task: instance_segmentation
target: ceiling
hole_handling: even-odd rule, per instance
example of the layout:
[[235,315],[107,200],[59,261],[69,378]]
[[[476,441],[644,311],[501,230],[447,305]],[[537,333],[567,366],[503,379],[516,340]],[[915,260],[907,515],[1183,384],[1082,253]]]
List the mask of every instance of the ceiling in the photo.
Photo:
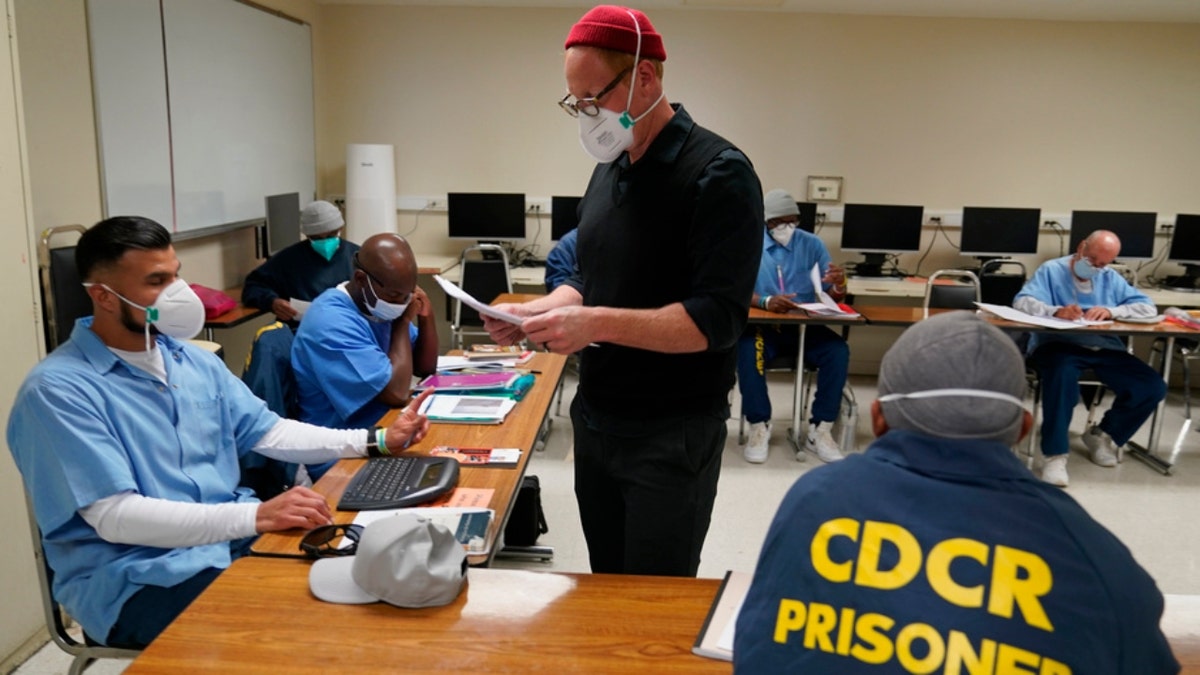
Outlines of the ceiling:
[[[935,17],[1020,19],[1068,21],[1171,22],[1200,23],[1200,0],[631,0],[622,0],[628,4],[647,11],[658,8],[797,12],[810,13]],[[511,7],[590,7],[605,0],[317,0],[318,4],[329,5],[373,4],[379,5]]]

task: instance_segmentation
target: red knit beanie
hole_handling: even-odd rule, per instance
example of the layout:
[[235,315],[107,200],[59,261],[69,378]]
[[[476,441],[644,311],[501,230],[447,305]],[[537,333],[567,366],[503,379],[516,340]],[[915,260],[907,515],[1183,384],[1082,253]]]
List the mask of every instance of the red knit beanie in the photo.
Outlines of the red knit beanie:
[[642,11],[611,5],[599,5],[587,12],[571,29],[565,43],[564,49],[577,45],[592,46],[605,49],[633,54],[637,53],[638,35],[630,13],[635,17],[641,29],[641,57],[662,61],[667,58],[661,35],[657,33],[650,21]]

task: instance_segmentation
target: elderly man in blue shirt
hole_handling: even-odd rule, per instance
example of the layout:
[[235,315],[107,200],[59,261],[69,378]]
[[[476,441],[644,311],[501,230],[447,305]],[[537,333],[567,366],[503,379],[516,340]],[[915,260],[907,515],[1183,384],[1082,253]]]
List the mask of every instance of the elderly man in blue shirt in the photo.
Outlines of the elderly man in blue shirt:
[[[1116,336],[1068,331],[1035,334],[1030,343],[1031,361],[1041,377],[1043,419],[1041,429],[1041,447],[1044,458],[1042,479],[1058,487],[1067,487],[1068,430],[1074,407],[1079,399],[1079,381],[1082,370],[1092,369],[1102,383],[1116,393],[1113,405],[1100,421],[1082,434],[1092,462],[1103,467],[1113,467],[1118,461],[1118,450],[1131,439],[1167,393],[1161,376],[1126,349],[1125,344]],[[1121,275],[1107,266],[1120,254],[1120,239],[1111,231],[1097,230],[1080,242],[1074,255],[1046,261],[1014,299],[1014,307],[1031,315],[1075,319],[1099,320],[1154,317],[1157,308],[1148,297],[1131,286]]]
[[[841,300],[846,294],[845,272],[832,262],[826,247],[819,237],[798,228],[799,210],[793,197],[783,190],[775,188],[764,197],[765,230],[762,236],[762,255],[752,298],[752,306],[780,314],[798,307],[798,302],[812,302],[817,295],[811,281],[811,271],[815,264],[821,272],[823,288],[836,300]],[[794,326],[750,324],[738,343],[738,383],[743,402],[743,413],[750,424],[750,436],[742,454],[747,462],[762,463],[768,459],[772,412],[765,375],[765,365],[779,353],[795,353],[798,348],[798,328]],[[849,348],[841,336],[824,326],[811,326],[806,329],[804,365],[817,368],[817,382],[804,447],[825,462],[841,460],[842,455],[829,430],[840,409],[842,391],[848,375]]]
[[89,639],[114,647],[144,647],[262,532],[329,525],[332,511],[321,495],[302,486],[262,503],[248,488],[239,487],[239,456],[252,452],[294,463],[366,456],[422,438],[429,422],[410,408],[387,429],[327,429],[280,418],[246,388],[216,356],[184,341],[203,328],[204,306],[178,274],[180,266],[167,231],[155,221],[138,217],[115,217],[96,224],[79,239],[75,262],[93,305],[94,316],[78,320],[70,338],[31,371],[17,393],[7,429],[7,441],[32,501],[47,560],[54,573],[53,596],[79,621]]

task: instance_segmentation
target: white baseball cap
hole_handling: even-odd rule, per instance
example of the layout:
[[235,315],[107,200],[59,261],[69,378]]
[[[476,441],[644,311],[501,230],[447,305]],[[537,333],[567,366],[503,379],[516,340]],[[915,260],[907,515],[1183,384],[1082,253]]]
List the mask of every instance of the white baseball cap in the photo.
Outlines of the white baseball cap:
[[446,605],[457,597],[466,581],[468,565],[464,548],[449,529],[416,514],[400,514],[371,523],[364,528],[354,556],[320,559],[313,564],[309,576],[310,590],[314,596],[323,601],[341,604],[364,604],[382,601],[399,607],[416,608]]

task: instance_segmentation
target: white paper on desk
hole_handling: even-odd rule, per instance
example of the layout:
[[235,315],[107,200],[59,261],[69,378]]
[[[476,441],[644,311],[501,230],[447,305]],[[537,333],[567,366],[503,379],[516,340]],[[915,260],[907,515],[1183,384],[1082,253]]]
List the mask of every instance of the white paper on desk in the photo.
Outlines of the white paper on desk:
[[502,320],[520,327],[523,319],[513,314],[498,310],[477,300],[457,285],[445,279],[439,275],[433,275],[435,280],[447,295],[461,301],[481,314]]
[[[464,535],[460,540],[470,555],[485,555],[491,552],[485,547],[485,537],[469,537],[458,531],[463,515],[486,514],[488,523],[495,519],[495,510],[475,507],[410,507],[408,508],[359,511],[352,522],[364,527],[378,520],[404,513],[410,513],[426,517],[435,523],[446,527],[457,535]],[[350,542],[348,537],[343,537],[337,548],[345,548]],[[468,541],[461,541],[464,537]]]
[[502,421],[517,403],[510,398],[495,396],[471,396],[444,394],[435,394],[425,400],[420,411],[432,421],[457,421],[487,423],[497,423]]
[[857,313],[845,312],[823,289],[819,265],[815,263],[810,272],[810,280],[814,289],[819,302],[805,303],[798,303],[799,307],[810,314],[818,316],[832,316],[857,317]]
[[1089,326],[1112,324],[1111,320],[1100,321],[1078,320],[1068,320],[1052,317],[1035,316],[1007,306],[976,302],[976,306],[1003,319],[1023,323],[1056,329],[1076,329]]
[[311,301],[306,301],[294,298],[289,298],[288,302],[296,312],[296,320],[302,318],[312,304]]

